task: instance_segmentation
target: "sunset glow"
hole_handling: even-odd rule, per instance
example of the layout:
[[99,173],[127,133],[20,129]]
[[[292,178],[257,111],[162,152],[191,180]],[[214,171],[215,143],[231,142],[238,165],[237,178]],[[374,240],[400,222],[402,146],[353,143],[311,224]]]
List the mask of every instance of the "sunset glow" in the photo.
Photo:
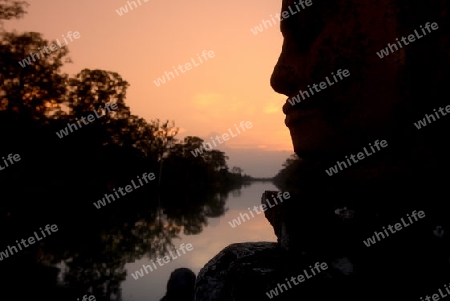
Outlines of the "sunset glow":
[[[255,35],[251,30],[265,19],[280,11],[280,2],[263,3],[253,0],[243,3],[239,1],[215,2],[206,1],[186,2],[147,1],[120,16],[115,10],[126,5],[127,1],[113,0],[108,2],[31,0],[26,18],[5,22],[5,29],[10,30],[43,32],[45,39],[51,40],[60,39],[70,31],[79,32],[80,37],[67,45],[73,63],[64,65],[63,71],[73,75],[85,68],[106,70],[119,73],[129,84],[126,102],[132,113],[149,120],[158,118],[162,120],[173,120],[180,129],[177,139],[192,135],[207,139],[212,132],[220,134],[240,121],[252,121],[253,129],[226,142],[226,147],[233,149],[251,149],[269,151],[293,151],[288,129],[284,126],[284,115],[281,110],[287,96],[277,94],[270,86],[270,77],[281,50],[282,38],[278,23]],[[158,86],[153,83],[167,72],[194,59],[196,63],[204,50],[214,51],[215,56],[194,67]],[[276,169],[264,176],[274,175],[287,155],[279,155]],[[249,173],[253,168],[242,166]],[[257,177],[259,171],[252,170]],[[230,162],[237,158],[231,157]]]

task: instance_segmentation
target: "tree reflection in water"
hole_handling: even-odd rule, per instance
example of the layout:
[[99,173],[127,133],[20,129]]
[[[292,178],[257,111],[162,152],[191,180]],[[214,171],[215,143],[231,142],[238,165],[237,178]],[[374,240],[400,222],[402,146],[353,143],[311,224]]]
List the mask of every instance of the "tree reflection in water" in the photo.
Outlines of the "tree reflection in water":
[[[195,235],[201,233],[209,218],[220,217],[226,212],[225,202],[230,191],[223,190],[218,192],[210,192],[192,194],[172,192],[162,194],[158,203],[158,195],[148,195],[143,198],[124,198],[126,202],[112,204],[112,209],[106,208],[84,215],[80,210],[59,218],[58,227],[63,230],[60,236],[45,240],[37,247],[31,247],[17,254],[17,258],[8,258],[1,263],[2,267],[1,271],[7,288],[15,290],[21,301],[42,296],[46,300],[58,300],[78,297],[88,293],[95,295],[96,300],[121,300],[121,284],[126,278],[125,264],[130,263],[145,257],[155,260],[164,256],[171,250],[176,249],[171,240],[179,237],[180,233],[187,235]],[[23,231],[19,228],[11,228],[6,242],[20,238]],[[25,218],[19,217],[14,223],[3,218],[2,224],[30,223],[29,216]],[[21,284],[25,286],[26,290],[20,289]],[[47,212],[46,217],[53,216]],[[38,221],[30,221],[34,224]]]

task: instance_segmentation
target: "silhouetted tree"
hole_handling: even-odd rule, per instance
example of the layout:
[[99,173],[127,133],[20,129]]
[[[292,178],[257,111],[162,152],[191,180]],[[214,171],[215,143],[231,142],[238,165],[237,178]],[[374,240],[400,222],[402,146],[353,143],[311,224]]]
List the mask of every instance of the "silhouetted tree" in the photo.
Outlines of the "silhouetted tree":
[[1,0],[0,3],[0,26],[2,22],[2,20],[18,19],[22,17],[27,13],[25,9],[29,5],[27,2],[23,1]]

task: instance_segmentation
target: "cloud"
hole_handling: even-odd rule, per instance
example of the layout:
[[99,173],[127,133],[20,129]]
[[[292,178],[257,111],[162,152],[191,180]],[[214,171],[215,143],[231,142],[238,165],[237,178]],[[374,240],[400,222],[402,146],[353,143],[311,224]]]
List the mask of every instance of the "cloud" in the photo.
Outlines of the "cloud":
[[195,108],[196,107],[202,109],[206,107],[211,106],[210,107],[219,105],[225,102],[225,95],[221,94],[213,93],[206,93],[204,94],[197,94],[193,97],[193,101],[192,102]]
[[265,114],[271,114],[280,112],[280,105],[279,103],[275,104],[274,103],[270,103],[266,105],[263,110]]
[[256,113],[256,107],[241,99],[235,96],[230,96],[218,93],[200,93],[193,96],[190,102],[189,110],[195,115],[201,118],[205,118],[205,113],[210,118],[217,120],[223,120],[232,118],[234,119],[236,113],[243,115],[250,115]]

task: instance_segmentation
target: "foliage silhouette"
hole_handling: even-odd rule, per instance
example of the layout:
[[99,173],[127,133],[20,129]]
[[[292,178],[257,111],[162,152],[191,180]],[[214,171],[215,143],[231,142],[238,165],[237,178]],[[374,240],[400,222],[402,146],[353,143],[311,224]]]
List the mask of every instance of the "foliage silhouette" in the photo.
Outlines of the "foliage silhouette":
[[[182,142],[175,138],[178,132],[174,122],[157,120],[148,121],[131,113],[125,101],[129,83],[113,71],[84,69],[73,77],[61,71],[62,66],[70,60],[67,46],[31,61],[30,65],[22,67],[18,62],[53,42],[46,41],[40,33],[32,32],[21,33],[0,31],[0,157],[12,153],[21,155],[20,163],[0,171],[0,225],[3,229],[0,250],[4,250],[19,238],[25,238],[45,224],[54,223],[58,225],[60,235],[48,238],[0,262],[3,285],[15,293],[16,298],[23,300],[39,299],[54,300],[66,300],[79,297],[88,292],[95,295],[97,300],[121,300],[120,284],[126,277],[125,264],[145,257],[154,258],[163,256],[173,249],[172,240],[182,233],[188,235],[199,234],[207,224],[208,217],[218,217],[225,213],[225,201],[231,189],[239,189],[245,180],[238,170],[229,172],[225,153],[218,151],[205,151],[204,155],[196,157],[189,152],[203,142],[199,137],[186,137]],[[114,204],[97,210],[92,204],[108,193],[113,193],[113,189],[127,185],[145,172],[153,172],[157,179],[117,200]],[[118,108],[60,139],[55,133],[95,111],[100,114],[106,103],[116,103]],[[0,21],[23,17],[25,13],[26,2],[0,1]]]

